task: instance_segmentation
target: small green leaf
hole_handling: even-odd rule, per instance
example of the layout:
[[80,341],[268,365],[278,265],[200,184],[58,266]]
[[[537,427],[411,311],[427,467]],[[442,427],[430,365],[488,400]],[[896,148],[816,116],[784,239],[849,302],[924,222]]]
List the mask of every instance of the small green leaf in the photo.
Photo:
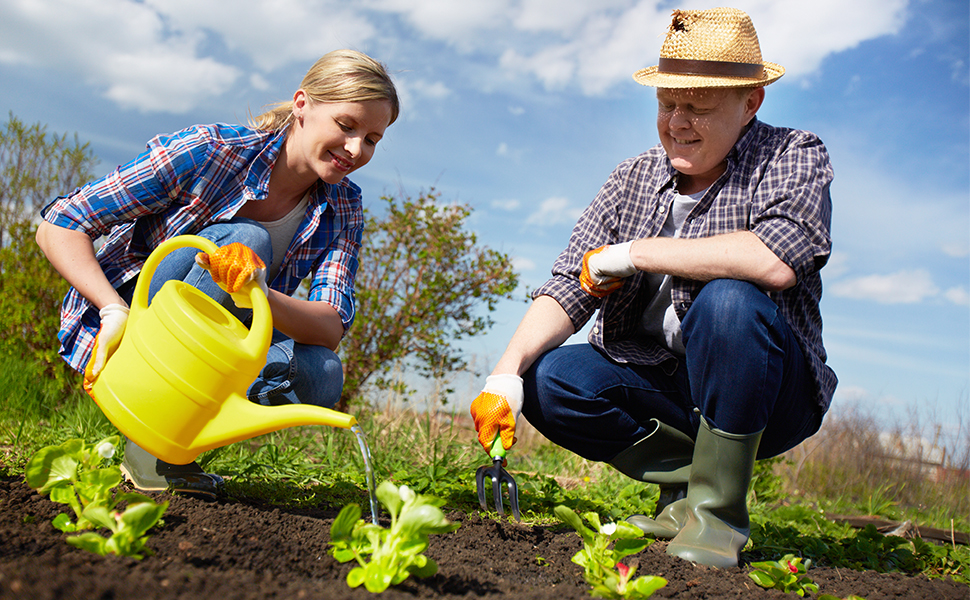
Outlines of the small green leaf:
[[385,506],[390,514],[394,516],[398,515],[403,502],[400,495],[399,488],[389,481],[383,481],[377,489],[376,494],[381,503]]
[[87,520],[99,527],[114,531],[118,528],[118,524],[107,508],[103,506],[96,506],[93,505],[86,507],[82,514]]
[[340,540],[350,538],[355,526],[360,519],[362,512],[359,505],[351,503],[343,507],[331,527],[330,535],[332,540]]
[[662,577],[654,576],[643,576],[636,579],[632,584],[632,586],[639,596],[645,598],[650,596],[658,590],[666,586],[668,581]]
[[410,569],[411,574],[412,574],[419,578],[424,578],[434,576],[438,571],[438,564],[433,559],[421,556],[424,558],[423,565],[419,566],[416,565]]
[[63,513],[59,514],[53,519],[52,524],[58,530],[69,533],[76,531],[76,527],[67,514]]
[[67,538],[67,543],[71,545],[90,552],[104,556],[108,553],[107,544],[108,540],[97,533],[91,532],[86,532],[80,535]]
[[654,542],[650,539],[618,539],[614,544],[614,548],[613,553],[616,560],[618,560],[633,554],[639,553]]
[[50,497],[51,501],[63,504],[74,505],[77,501],[75,493],[75,488],[72,486],[58,486],[60,487],[55,487],[50,490]]
[[136,538],[140,538],[159,521],[168,506],[168,501],[160,505],[152,503],[140,503],[129,506],[120,516],[122,526],[129,530],[131,535]]
[[763,571],[756,570],[749,573],[749,576],[760,586],[767,589],[773,588],[775,585],[775,580],[769,575]]
[[365,570],[361,567],[355,567],[348,573],[347,580],[348,585],[352,588],[356,588],[364,583],[365,575]]
[[391,584],[395,573],[389,573],[380,568],[379,564],[375,562],[370,562],[364,568],[364,583],[365,587],[369,592],[376,593],[380,593],[386,590]]

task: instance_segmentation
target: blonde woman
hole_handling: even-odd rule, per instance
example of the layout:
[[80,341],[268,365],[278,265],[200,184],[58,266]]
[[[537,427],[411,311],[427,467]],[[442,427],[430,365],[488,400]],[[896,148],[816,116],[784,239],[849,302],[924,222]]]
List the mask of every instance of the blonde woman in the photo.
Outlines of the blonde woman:
[[[398,118],[399,102],[394,85],[382,64],[357,51],[337,50],[322,57],[312,67],[291,99],[252,119],[249,126],[218,124],[193,126],[176,133],[156,136],[140,156],[103,177],[44,207],[36,241],[55,268],[72,286],[63,303],[59,352],[72,367],[85,373],[85,388],[92,384],[122,337],[136,280],[147,256],[159,243],[180,234],[195,234],[211,240],[221,249],[211,257],[190,248],[174,251],[161,262],[150,284],[150,299],[167,279],[181,279],[201,289],[243,320],[252,312],[232,301],[238,265],[247,265],[242,280],[256,279],[267,292],[275,330],[266,365],[247,393],[252,401],[264,404],[307,403],[330,407],[338,401],[343,384],[341,364],[334,351],[354,319],[354,285],[363,221],[361,189],[346,177],[369,162],[387,127]],[[144,490],[168,489],[214,498],[223,478],[203,472],[196,463],[170,466],[128,442],[122,469],[137,488]],[[306,300],[291,296],[308,276],[312,283]],[[94,242],[104,235],[105,241],[96,252]]]

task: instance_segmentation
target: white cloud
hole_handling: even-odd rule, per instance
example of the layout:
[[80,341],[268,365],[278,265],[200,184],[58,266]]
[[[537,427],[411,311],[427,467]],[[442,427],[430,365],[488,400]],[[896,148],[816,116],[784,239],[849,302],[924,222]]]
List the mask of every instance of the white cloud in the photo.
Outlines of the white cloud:
[[841,401],[854,402],[869,400],[873,395],[867,389],[861,386],[838,386],[835,392],[835,398]]
[[940,291],[933,282],[929,272],[922,269],[900,271],[886,275],[870,275],[841,280],[830,285],[829,290],[833,295],[837,296],[863,300],[874,300],[882,304],[918,303],[926,299],[937,295]]
[[572,205],[569,199],[561,197],[552,197],[543,201],[536,212],[535,212],[527,218],[526,224],[542,226],[550,226],[575,223],[581,214],[583,208],[577,208]]
[[[740,0],[731,4],[748,12],[755,25],[765,60],[781,64],[786,68],[789,77],[799,77],[817,70],[825,56],[852,48],[867,40],[897,33],[905,22],[909,0],[861,0],[850,3],[839,0],[816,0],[812,2],[797,0],[778,1],[774,0]],[[715,2],[706,5],[721,5]]]
[[83,0],[72,2],[53,0],[31,0],[19,2],[8,2],[0,23],[0,54],[6,62],[54,70],[73,84],[85,83],[100,88],[105,96],[122,106],[148,111],[185,112],[205,99],[218,94],[238,80],[240,73],[237,68],[198,54],[206,38],[201,32],[170,29],[162,17],[145,4],[120,0]]
[[[105,95],[122,105],[146,111],[184,112],[216,97],[241,80],[264,90],[267,75],[299,65],[287,78],[293,88],[314,59],[335,48],[350,47],[367,51],[367,46],[380,44],[391,57],[421,55],[427,41],[443,43],[459,52],[469,64],[462,70],[478,74],[470,79],[487,88],[504,76],[531,78],[549,89],[575,89],[587,95],[603,94],[619,83],[629,83],[633,71],[654,64],[669,20],[669,4],[656,0],[604,0],[593,4],[584,0],[367,0],[357,3],[339,3],[332,0],[238,0],[227,17],[224,3],[181,0],[4,0],[4,15],[0,22],[0,62],[55,68],[103,90]],[[863,0],[847,6],[842,0],[823,0],[816,2],[753,0],[739,4],[752,15],[767,59],[784,64],[793,78],[815,71],[826,56],[899,29],[905,16],[906,0]],[[413,81],[411,92],[425,98],[441,98],[452,92],[444,83]],[[243,74],[250,69],[261,73],[262,79]],[[401,30],[402,22],[413,31]]]
[[437,99],[445,98],[452,94],[452,90],[441,81],[428,81],[421,78],[416,80],[406,80],[408,88],[417,96],[428,98]]
[[518,209],[521,204],[519,200],[513,199],[506,199],[502,200],[495,200],[491,201],[490,206],[497,209],[510,212]]
[[944,297],[955,305],[966,306],[970,305],[970,295],[965,287],[960,286],[949,289],[944,292]]
[[964,239],[963,241],[956,241],[943,244],[941,250],[948,256],[955,258],[964,258],[970,255],[970,247]]
[[223,44],[232,52],[245,57],[264,73],[299,62],[299,67],[291,76],[295,90],[303,74],[317,58],[332,50],[340,48],[353,48],[363,50],[369,40],[376,36],[376,28],[367,17],[346,4],[329,0],[275,0],[271,3],[260,0],[234,0],[231,6],[231,16],[227,16],[227,5],[219,2],[200,2],[196,0],[145,0],[163,18],[167,26],[189,32],[203,32],[216,37],[216,42]]
[[505,27],[512,10],[512,2],[508,0],[463,0],[459,2],[452,0],[424,0],[417,2],[410,0],[373,0],[365,5],[372,11],[397,14],[401,16],[426,37],[448,43],[462,51],[471,51],[481,42],[480,37],[487,33],[492,33]]
[[516,256],[512,258],[514,270],[519,273],[528,271],[532,271],[536,269],[536,262],[528,258],[520,256]]

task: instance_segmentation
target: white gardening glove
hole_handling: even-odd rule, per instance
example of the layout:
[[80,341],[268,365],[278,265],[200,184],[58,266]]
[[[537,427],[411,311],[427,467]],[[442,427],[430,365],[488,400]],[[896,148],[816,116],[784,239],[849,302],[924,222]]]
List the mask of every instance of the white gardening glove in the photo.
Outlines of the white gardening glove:
[[211,254],[202,252],[195,255],[195,262],[210,273],[214,282],[218,284],[221,289],[230,294],[235,305],[240,308],[253,308],[248,293],[239,293],[244,286],[251,281],[255,281],[267,296],[269,292],[266,282],[266,268],[264,263],[256,253],[247,246],[240,243],[233,243],[221,247]]
[[108,360],[118,347],[124,334],[129,313],[129,307],[119,304],[109,304],[100,310],[101,326],[95,342],[91,357],[86,365],[84,377],[84,385],[89,388],[100,374]]
[[515,442],[515,422],[521,414],[524,393],[522,377],[512,374],[500,374],[487,377],[483,391],[476,397],[471,406],[471,412],[478,434],[478,438],[486,453],[490,453],[496,434],[500,434],[503,446],[507,451]]
[[581,287],[588,293],[596,297],[603,297],[619,289],[622,285],[622,279],[630,276],[637,272],[632,260],[630,253],[633,241],[629,241],[621,244],[602,246],[596,249],[588,251],[584,256],[580,278]]

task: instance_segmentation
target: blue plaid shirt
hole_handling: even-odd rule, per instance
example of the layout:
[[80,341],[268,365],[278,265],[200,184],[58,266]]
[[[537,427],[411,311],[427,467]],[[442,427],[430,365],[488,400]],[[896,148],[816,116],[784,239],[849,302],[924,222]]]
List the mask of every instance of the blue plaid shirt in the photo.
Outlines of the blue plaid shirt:
[[[57,199],[43,209],[42,217],[52,224],[87,233],[92,239],[107,236],[96,255],[108,279],[115,288],[136,277],[151,251],[165,240],[181,234],[193,234],[213,223],[229,220],[247,201],[266,199],[271,172],[286,136],[286,130],[265,132],[241,126],[219,124],[194,126],[170,135],[160,135],[149,141],[146,152],[102,178]],[[363,223],[361,189],[346,178],[335,186],[319,180],[310,191],[310,204],[287,251],[277,275],[269,286],[291,296],[305,277],[312,276],[308,300],[326,302],[336,309],[347,329],[355,317],[354,288]],[[72,287],[63,301],[59,351],[74,369],[84,370],[100,326],[99,312]]]
[[[834,175],[825,146],[813,133],[772,127],[756,120],[729,153],[727,171],[710,187],[685,221],[681,238],[701,238],[743,230],[754,232],[778,256],[795,271],[798,283],[788,290],[768,294],[780,308],[797,337],[817,383],[817,400],[822,410],[828,410],[838,379],[827,365],[819,306],[822,288],[819,272],[831,253],[831,204],[829,189]],[[619,164],[576,224],[567,247],[554,262],[551,279],[534,291],[533,296],[547,295],[559,301],[578,331],[599,310],[588,341],[616,362],[664,366],[669,373],[677,369],[677,358],[661,345],[638,334],[642,315],[649,298],[642,291],[645,274],[640,271],[626,280],[622,289],[600,300],[582,291],[578,280],[585,251],[604,245],[657,236],[667,216],[666,211],[676,193],[676,173],[661,145]],[[682,320],[704,283],[674,277],[671,293],[673,306]]]

